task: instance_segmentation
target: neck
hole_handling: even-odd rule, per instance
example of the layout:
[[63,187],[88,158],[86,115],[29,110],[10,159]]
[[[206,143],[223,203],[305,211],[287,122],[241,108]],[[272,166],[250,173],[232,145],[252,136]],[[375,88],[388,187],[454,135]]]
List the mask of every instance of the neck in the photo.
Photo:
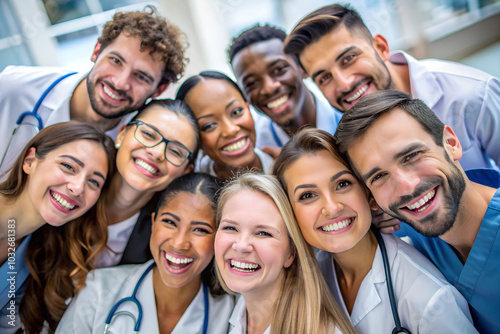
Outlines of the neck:
[[95,123],[100,125],[102,129],[106,131],[111,129],[115,127],[119,122],[121,118],[111,119],[107,119],[97,114],[92,107],[89,95],[87,89],[87,78],[85,78],[76,87],[70,100],[70,119]]
[[409,73],[409,68],[407,64],[395,64],[390,62],[386,62],[387,67],[390,73],[392,81],[392,87],[388,88],[402,91],[406,93],[411,96],[411,87]]
[[263,170],[262,164],[257,154],[254,154],[254,158],[252,162],[248,165],[235,168],[231,166],[214,161],[214,171],[218,178],[224,182],[228,180],[237,175],[239,171],[246,170],[250,170],[260,172]]
[[33,206],[26,191],[23,191],[19,197],[11,200],[0,194],[0,213],[2,224],[0,224],[0,243],[8,241],[8,233],[10,229],[9,226],[14,226],[15,234],[14,236],[16,240],[20,240],[24,237],[35,231],[46,223],[42,217]]
[[378,244],[375,236],[370,229],[365,235],[353,248],[341,253],[334,253],[333,257],[335,261],[335,268],[339,285],[344,301],[349,313],[351,313],[360,286],[365,277],[371,269]]
[[132,216],[141,210],[149,201],[153,196],[155,192],[141,192],[131,187],[123,178],[119,173],[115,173],[111,182],[108,192],[108,197],[107,214],[109,221],[109,225],[111,225],[122,221]]
[[309,124],[316,127],[316,103],[313,94],[309,91],[305,85],[301,88],[305,91],[305,95],[304,100],[301,111],[293,122],[293,123],[288,126],[284,126],[285,131],[290,135],[292,135],[296,132],[303,126]]
[[[184,313],[199,291],[201,284],[201,277],[199,276],[181,288],[173,288],[166,285],[163,281],[156,265],[153,269],[153,285],[155,296],[158,317],[174,318],[178,320]],[[170,324],[173,328],[176,324]]]
[[279,298],[279,294],[284,283],[285,278],[283,269],[283,272],[273,285],[257,290],[241,294],[245,301],[247,316],[247,334],[262,334],[271,325],[272,317],[275,308]]
[[453,247],[460,260],[465,263],[471,250],[479,230],[490,201],[496,193],[496,189],[466,180],[467,184],[461,200],[457,216],[453,227],[447,232],[439,237]]

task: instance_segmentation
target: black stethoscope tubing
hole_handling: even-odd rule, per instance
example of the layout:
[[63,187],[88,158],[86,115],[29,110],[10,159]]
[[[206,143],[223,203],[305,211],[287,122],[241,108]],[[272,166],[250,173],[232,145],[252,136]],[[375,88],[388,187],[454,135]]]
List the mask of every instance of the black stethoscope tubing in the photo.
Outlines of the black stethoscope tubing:
[[379,244],[383,261],[387,287],[388,291],[389,297],[393,318],[395,323],[395,327],[392,332],[392,334],[396,334],[400,333],[411,334],[411,332],[407,329],[402,327],[400,319],[397,308],[397,304],[395,299],[392,281],[389,263],[385,243],[381,235],[379,230],[373,227],[372,230],[376,237]]

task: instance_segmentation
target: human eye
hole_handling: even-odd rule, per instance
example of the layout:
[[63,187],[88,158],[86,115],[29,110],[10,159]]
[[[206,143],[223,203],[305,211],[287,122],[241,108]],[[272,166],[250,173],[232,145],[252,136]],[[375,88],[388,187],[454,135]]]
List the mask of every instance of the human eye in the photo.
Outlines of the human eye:
[[221,225],[219,229],[221,230],[228,231],[235,231],[235,232],[237,231],[235,227],[231,225]]
[[170,219],[166,218],[167,219],[163,219],[162,222],[166,225],[170,227],[176,227],[176,226],[175,222]]
[[332,76],[330,73],[324,73],[324,74],[316,78],[316,82],[318,86],[324,85],[328,83],[331,80]]
[[140,73],[139,72],[136,76],[138,80],[142,81],[146,83],[149,83],[150,81],[148,77]]
[[209,122],[211,123],[206,123],[200,126],[200,131],[204,132],[208,132],[214,130],[216,126],[216,123],[214,122]]
[[381,180],[381,178],[385,176],[388,173],[379,173],[375,175],[374,175],[371,180],[370,183],[372,184],[376,183],[376,182]]
[[245,110],[241,107],[237,107],[231,111],[231,115],[234,117],[239,117],[243,115],[244,111]]
[[416,157],[421,153],[420,151],[416,151],[416,152],[411,153],[406,156],[403,158],[403,162],[405,162],[405,163],[410,161]]
[[347,187],[351,185],[353,185],[351,184],[353,183],[348,180],[342,180],[338,182],[336,189],[339,190],[345,189]]
[[256,233],[258,236],[271,237],[272,237],[272,234],[266,231],[259,231]]
[[111,56],[109,59],[115,64],[119,64],[121,63],[120,59],[116,58],[118,57]]
[[244,83],[244,85],[245,91],[248,92],[255,88],[256,88],[257,84],[257,81],[255,80],[251,80]]
[[211,230],[210,232],[208,229],[200,227],[197,227],[193,229],[193,232],[196,232],[202,234],[211,234]]
[[348,64],[355,58],[355,54],[347,54],[342,60],[342,64],[344,65]]
[[177,145],[173,144],[172,144],[168,146],[168,152],[176,156],[177,157],[184,158],[187,154],[187,153],[184,149]]
[[275,75],[280,75],[284,73],[286,68],[288,67],[287,65],[283,64],[279,64],[274,68],[272,69],[271,74],[277,76]]
[[157,137],[157,132],[151,129],[147,126],[145,126],[145,125],[140,128],[140,131],[143,136],[144,137],[150,139],[156,139]]
[[305,192],[301,194],[300,193],[299,200],[300,201],[304,201],[309,200],[316,197],[316,195],[312,192],[311,192],[307,191],[309,192]]
[[98,189],[100,188],[100,182],[94,179],[89,179],[89,183],[91,184]]
[[61,162],[60,165],[65,169],[70,172],[74,173],[75,171],[75,170],[72,165],[64,162]]

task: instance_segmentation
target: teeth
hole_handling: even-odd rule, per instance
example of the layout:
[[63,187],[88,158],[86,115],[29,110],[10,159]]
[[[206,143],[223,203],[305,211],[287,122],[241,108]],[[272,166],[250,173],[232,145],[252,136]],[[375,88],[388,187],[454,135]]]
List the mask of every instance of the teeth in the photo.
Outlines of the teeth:
[[348,218],[339,222],[324,226],[321,228],[322,230],[327,232],[332,231],[336,231],[344,228],[348,226],[352,223],[352,218]]
[[223,150],[227,152],[232,152],[240,149],[244,147],[247,141],[247,138],[245,138],[231,145],[224,147]]
[[276,109],[280,107],[285,104],[288,100],[289,99],[288,95],[285,95],[273,101],[268,103],[266,106],[270,109]]
[[140,159],[135,159],[134,161],[136,165],[140,166],[141,167],[155,176],[158,171],[157,169],[151,166],[144,161]]
[[252,272],[258,269],[260,265],[248,263],[244,262],[240,262],[235,260],[231,260],[231,265],[233,269],[243,272]]
[[[424,210],[430,205],[429,201],[434,198],[435,194],[435,190],[432,190],[428,192],[422,199],[415,203],[406,207],[407,209],[412,210],[418,212],[420,212]],[[427,206],[426,204],[427,202]]]
[[58,194],[54,193],[51,192],[51,196],[63,207],[68,210],[70,210],[74,208],[75,206],[67,201]]
[[192,262],[193,260],[193,258],[185,258],[179,259],[170,255],[167,253],[165,257],[167,260],[175,264],[187,264]]
[[120,97],[116,95],[105,85],[103,85],[104,92],[112,98],[116,100],[120,100]]
[[351,102],[359,98],[367,90],[368,86],[369,85],[365,85],[359,89],[357,93],[356,93],[350,97],[345,100],[350,103]]

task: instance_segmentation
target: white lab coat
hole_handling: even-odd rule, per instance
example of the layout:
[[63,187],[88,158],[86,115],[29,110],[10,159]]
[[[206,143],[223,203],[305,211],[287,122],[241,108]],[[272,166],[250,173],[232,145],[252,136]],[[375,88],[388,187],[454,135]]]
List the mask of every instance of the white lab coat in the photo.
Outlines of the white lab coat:
[[[23,112],[32,111],[36,103],[45,90],[57,79],[71,71],[67,69],[55,67],[9,66],[0,73],[0,161],[4,154],[13,130],[19,117]],[[88,73],[78,73],[64,79],[53,88],[43,101],[38,111],[43,121],[43,127],[70,120],[70,100],[77,85],[86,77]],[[0,168],[0,175],[10,169],[17,156],[27,143],[36,135],[36,131],[30,126],[21,126],[16,132],[9,147],[4,163]],[[121,126],[131,120],[132,114],[129,114],[113,129],[106,133],[115,139]],[[38,124],[34,117],[26,117],[23,123],[28,122]]]
[[[103,334],[105,322],[112,307],[122,298],[130,297],[141,275],[154,260],[151,260],[141,265],[130,265],[98,269],[88,275],[85,287],[70,304],[57,328],[56,333],[72,334],[76,333],[81,334],[90,333]],[[150,271],[144,279],[137,292],[137,298],[142,305],[143,313],[142,323],[139,333],[148,334],[159,333],[156,305],[152,279],[152,271]],[[228,333],[228,320],[234,305],[233,297],[228,295],[219,296],[215,298],[209,292],[209,313],[208,334]],[[204,302],[203,289],[201,288],[173,330],[172,334],[179,334],[202,333],[204,317]],[[108,333],[132,333],[135,323],[130,317],[122,315],[116,318]],[[138,312],[135,304],[128,302],[118,309],[128,311],[137,317]]]
[[[412,247],[393,235],[382,235],[385,242],[389,261],[394,292],[401,324],[414,334],[421,333],[478,333],[473,325],[467,302],[464,298],[444,277],[432,263]],[[377,248],[372,267],[361,284],[350,317],[351,321],[360,334],[372,333],[381,334],[391,333],[395,325],[389,299],[381,251]],[[349,318],[339,287],[331,253],[319,250],[317,257],[322,272],[336,301]]]

